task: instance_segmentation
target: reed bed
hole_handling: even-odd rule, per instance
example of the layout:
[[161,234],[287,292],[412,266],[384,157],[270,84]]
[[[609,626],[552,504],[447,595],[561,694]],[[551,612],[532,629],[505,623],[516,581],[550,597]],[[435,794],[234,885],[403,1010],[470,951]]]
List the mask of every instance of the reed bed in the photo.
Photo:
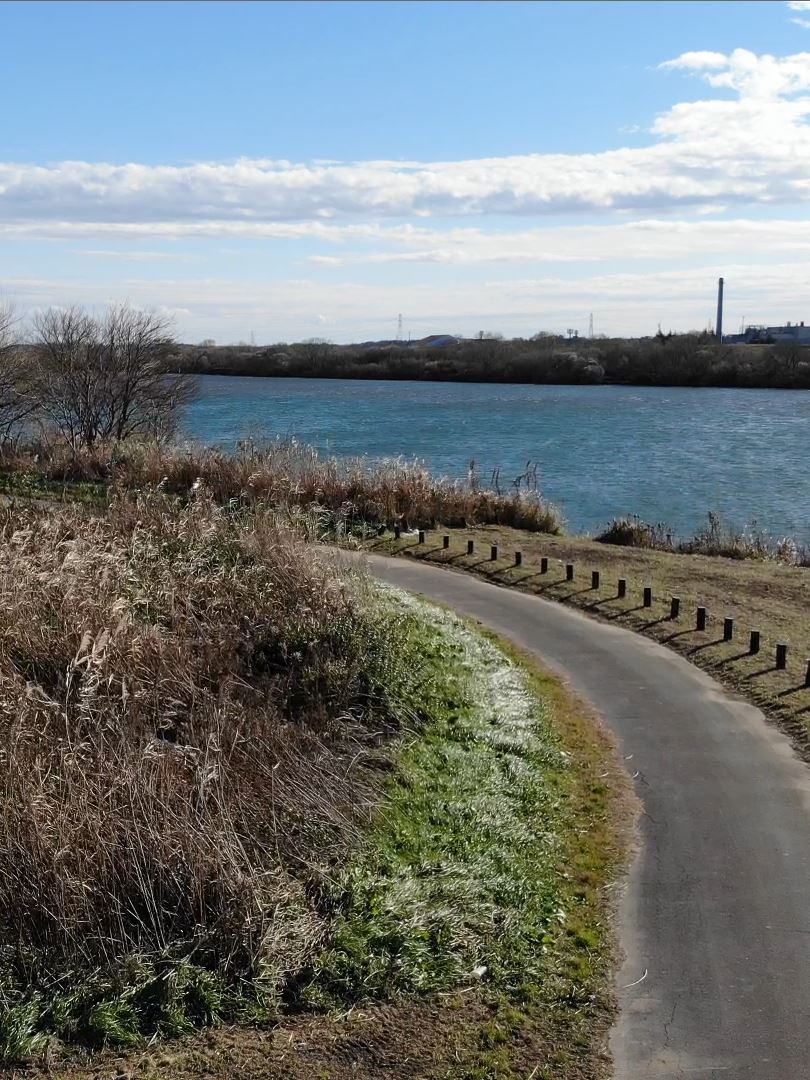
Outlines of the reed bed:
[[173,1030],[229,1010],[242,1000],[271,1010],[319,945],[328,920],[318,901],[320,885],[359,837],[377,788],[379,743],[399,727],[415,660],[407,656],[398,624],[279,523],[270,508],[222,506],[199,481],[185,502],[156,491],[112,499],[103,516],[69,505],[43,513],[30,506],[5,511],[0,523],[0,977],[0,1061],[32,1049],[41,1029],[87,1040],[124,1042],[145,1030]]
[[450,527],[496,524],[555,534],[563,529],[561,512],[538,493],[517,484],[509,493],[484,489],[473,475],[466,481],[434,477],[421,462],[399,458],[377,461],[364,458],[327,457],[292,438],[264,443],[243,442],[232,452],[193,445],[183,446],[131,441],[111,450],[74,451],[61,442],[20,449],[6,449],[0,458],[0,465],[8,475],[35,475],[51,483],[96,483],[129,490],[157,486],[176,494],[187,494],[200,479],[216,501],[268,502],[277,507],[313,509],[322,513],[333,527],[346,528],[400,524],[406,528],[431,528],[441,524]]

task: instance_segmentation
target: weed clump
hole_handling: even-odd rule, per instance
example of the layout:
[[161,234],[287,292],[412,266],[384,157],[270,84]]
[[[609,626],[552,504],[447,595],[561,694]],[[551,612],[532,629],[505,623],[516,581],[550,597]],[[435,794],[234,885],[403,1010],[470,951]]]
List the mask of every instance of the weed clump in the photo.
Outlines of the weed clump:
[[614,519],[603,532],[593,538],[601,543],[679,553],[738,559],[772,560],[790,565],[810,566],[810,550],[789,538],[773,539],[753,521],[743,530],[736,529],[725,523],[717,512],[709,512],[706,525],[700,528],[692,537],[684,539],[675,538],[670,527],[660,524],[651,524],[634,515]]

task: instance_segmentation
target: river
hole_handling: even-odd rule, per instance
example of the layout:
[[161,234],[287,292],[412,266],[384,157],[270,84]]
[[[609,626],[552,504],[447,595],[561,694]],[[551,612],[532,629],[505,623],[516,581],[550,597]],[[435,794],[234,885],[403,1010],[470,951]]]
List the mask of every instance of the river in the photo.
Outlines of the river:
[[717,510],[730,525],[744,526],[754,519],[773,536],[810,537],[810,391],[667,388],[612,386],[555,386],[201,376],[199,396],[187,414],[186,435],[206,443],[230,446],[244,437],[292,436],[333,454],[420,458],[437,474],[464,478],[474,458],[485,482],[498,467],[503,488],[531,462],[537,464],[541,491],[562,508],[571,531],[596,531],[615,515],[633,512],[648,521],[669,523],[679,534],[691,534],[705,521],[708,510]]

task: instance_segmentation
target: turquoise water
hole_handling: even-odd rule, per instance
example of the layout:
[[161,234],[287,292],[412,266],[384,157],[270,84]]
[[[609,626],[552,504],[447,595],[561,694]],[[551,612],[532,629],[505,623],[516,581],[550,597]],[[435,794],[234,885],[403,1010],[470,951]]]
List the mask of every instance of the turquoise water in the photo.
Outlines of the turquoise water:
[[187,434],[205,442],[229,445],[246,436],[292,435],[323,450],[341,455],[420,457],[437,473],[462,478],[474,458],[485,481],[498,466],[504,487],[531,462],[536,463],[542,492],[562,507],[571,530],[597,530],[615,515],[634,512],[651,521],[669,523],[679,533],[692,533],[710,510],[718,510],[729,523],[742,526],[754,518],[772,534],[810,538],[810,391],[657,388],[612,386],[544,386],[203,376],[200,395],[187,417]]

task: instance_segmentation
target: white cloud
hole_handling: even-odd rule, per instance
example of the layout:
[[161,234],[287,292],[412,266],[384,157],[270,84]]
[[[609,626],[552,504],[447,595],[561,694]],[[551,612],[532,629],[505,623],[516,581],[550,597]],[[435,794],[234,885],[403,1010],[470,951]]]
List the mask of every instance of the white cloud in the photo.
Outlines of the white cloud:
[[82,229],[88,234],[189,235],[225,235],[301,237],[336,224],[362,220],[361,230],[382,219],[496,215],[536,216],[576,212],[632,211],[645,213],[727,204],[797,204],[810,200],[810,52],[779,58],[738,49],[730,53],[690,51],[662,65],[667,71],[692,73],[716,89],[731,90],[738,96],[677,104],[657,118],[652,127],[653,145],[586,154],[538,154],[456,161],[385,161],[291,163],[283,160],[250,160],[177,166],[66,161],[54,165],[0,164],[0,212],[7,228],[54,236]]
[[615,225],[562,226],[537,228],[512,232],[492,232],[477,228],[459,228],[450,230],[412,229],[405,234],[392,230],[389,236],[382,230],[377,239],[390,242],[382,251],[377,247],[359,250],[354,246],[341,255],[313,255],[307,260],[312,264],[329,267],[364,264],[407,263],[435,263],[461,266],[502,263],[579,263],[651,260],[693,259],[744,250],[748,256],[766,256],[776,253],[810,256],[810,221],[780,220],[714,220],[642,219]]
[[191,256],[169,252],[137,250],[106,250],[74,249],[72,254],[82,257],[117,260],[128,262],[146,262],[164,260],[178,260],[187,261]]

